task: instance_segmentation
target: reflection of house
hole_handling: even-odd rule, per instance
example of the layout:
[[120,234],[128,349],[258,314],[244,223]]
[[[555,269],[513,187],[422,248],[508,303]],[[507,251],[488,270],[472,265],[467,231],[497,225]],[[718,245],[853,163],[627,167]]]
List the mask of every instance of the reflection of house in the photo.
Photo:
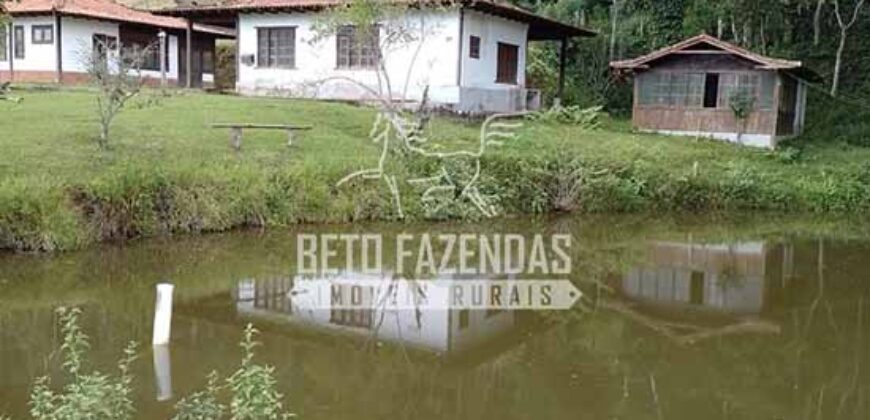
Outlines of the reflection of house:
[[713,245],[665,242],[657,242],[650,245],[647,263],[630,271],[622,280],[621,289],[626,296],[634,300],[661,305],[696,307],[739,315],[759,314],[764,306],[766,268],[769,249],[763,242],[751,242],[728,245],[720,244]]
[[[395,342],[418,348],[444,353],[469,350],[506,334],[519,326],[514,311],[450,309],[447,290],[428,288],[425,292],[430,306],[414,309],[406,308],[385,309],[368,293],[359,293],[363,307],[330,307],[331,299],[314,302],[315,289],[322,288],[327,291],[323,295],[349,297],[357,290],[369,288],[373,278],[352,274],[325,279],[304,280],[299,279],[243,280],[238,283],[235,295],[237,311],[244,315],[278,321],[287,321],[310,328],[360,335],[370,335],[380,340]],[[407,289],[414,287],[409,281],[398,281],[399,296],[408,296]]]
[[763,242],[748,242],[729,244],[705,244],[666,242],[653,242],[648,247],[647,260],[624,275],[614,285],[624,299],[604,302],[604,306],[664,336],[682,343],[691,343],[717,336],[748,333],[775,334],[781,332],[778,324],[765,320],[765,314],[781,296],[783,289],[793,273],[790,247],[772,247]]

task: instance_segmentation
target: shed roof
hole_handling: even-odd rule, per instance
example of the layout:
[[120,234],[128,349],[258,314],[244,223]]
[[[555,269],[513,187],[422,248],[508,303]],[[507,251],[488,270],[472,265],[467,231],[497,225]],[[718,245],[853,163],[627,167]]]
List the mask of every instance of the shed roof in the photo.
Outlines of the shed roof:
[[[630,71],[646,69],[651,67],[651,63],[668,56],[679,54],[702,54],[714,51],[726,53],[739,57],[755,64],[757,69],[763,70],[782,71],[809,82],[818,82],[823,79],[814,71],[804,66],[802,62],[769,57],[753,52],[741,47],[706,34],[701,34],[675,44],[633,59],[610,62],[610,66],[617,70],[625,70]],[[706,46],[707,48],[699,49],[698,46]]]
[[[529,40],[551,40],[574,37],[589,37],[597,35],[595,31],[560,22],[554,19],[536,14],[532,12],[501,0],[459,0],[454,3],[459,3],[464,7],[523,22],[529,24]],[[317,10],[344,4],[349,0],[219,0],[208,4],[198,4],[194,1],[187,5],[158,10],[154,12],[170,15],[181,16],[195,16],[230,12],[234,13],[253,12],[275,12],[284,11],[299,12]],[[450,4],[448,0],[389,0],[398,3],[403,3],[420,6]]]
[[[25,15],[57,13],[67,15],[152,26],[168,29],[187,29],[187,21],[181,18],[157,15],[144,11],[133,9],[109,0],[19,0],[6,3],[6,9],[10,15]],[[234,36],[234,32],[222,28],[206,25],[196,24],[193,28],[195,32],[209,33],[224,36]]]
[[727,52],[755,63],[762,69],[779,70],[796,69],[802,67],[802,62],[768,57],[764,56],[706,34],[700,35],[687,39],[678,43],[630,60],[612,61],[609,66],[618,69],[636,69],[649,67],[649,63],[669,55],[676,54],[686,51],[698,51],[691,48],[704,44],[710,45],[711,49]]

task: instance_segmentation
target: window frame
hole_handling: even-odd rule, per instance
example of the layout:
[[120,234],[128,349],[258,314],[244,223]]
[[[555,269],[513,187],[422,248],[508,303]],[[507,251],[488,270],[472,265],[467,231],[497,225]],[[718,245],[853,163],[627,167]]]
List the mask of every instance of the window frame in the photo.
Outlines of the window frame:
[[[31,43],[34,45],[49,45],[54,44],[54,24],[41,24],[39,25],[31,25]],[[46,32],[48,35],[48,39],[45,38]],[[37,37],[38,32],[42,36]]]
[[[292,70],[297,68],[296,56],[297,26],[264,26],[256,28],[257,51],[255,62],[257,68],[264,68]],[[281,31],[289,31],[291,40],[290,44],[289,64],[282,64],[282,59],[278,51],[282,48],[279,41],[282,39],[280,35]],[[273,41],[275,42],[274,53],[274,58],[270,53]],[[260,43],[265,39],[266,43],[265,47]],[[276,34],[274,39],[272,33]]]
[[[357,27],[352,25],[345,25],[340,27],[336,32],[336,70],[376,70],[380,64],[381,59],[380,54],[380,25],[375,24],[372,29],[375,35],[374,46],[366,47],[358,35]],[[343,48],[342,40],[347,42],[346,48]],[[342,56],[346,53],[347,57]]]
[[[497,42],[496,74],[495,83],[499,84],[514,85],[519,85],[519,68],[520,46],[518,45],[502,42]],[[506,53],[512,50],[514,54],[512,61],[508,61],[512,57],[503,57],[503,51]],[[510,64],[506,69],[502,67],[505,63]]]
[[6,24],[0,23],[0,61],[7,61],[9,53],[9,33],[8,28]]
[[[755,111],[770,111],[774,98],[775,93],[771,90],[769,98],[765,98],[764,81],[765,77],[773,77],[763,73],[748,71],[724,71],[712,70],[708,71],[694,70],[666,70],[656,71],[645,72],[641,77],[648,78],[655,77],[659,78],[657,82],[647,79],[640,79],[640,84],[636,92],[636,107],[641,108],[660,108],[717,111],[730,111],[728,96],[735,89],[751,89],[756,99]],[[663,83],[661,77],[667,78],[669,86],[667,96],[674,96],[673,85],[671,81],[675,75],[687,75],[687,88],[679,103],[662,103],[655,99],[652,103],[647,103],[647,94],[653,95],[653,99],[661,97],[660,87]],[[716,103],[715,107],[705,107],[707,88],[706,78],[714,74],[718,75]],[[689,98],[692,94],[691,76],[701,75],[701,100],[700,104],[689,105]],[[647,86],[650,82],[657,86]],[[742,83],[747,80],[751,80],[751,83]],[[775,83],[775,79],[767,81]],[[652,94],[646,91],[652,89]],[[735,79],[735,82],[728,82]]]
[[470,35],[469,40],[469,58],[474,59],[480,59],[481,45],[481,37],[474,35]]
[[25,59],[26,55],[25,25],[14,25],[12,33],[13,41],[13,58],[17,60],[21,60]]

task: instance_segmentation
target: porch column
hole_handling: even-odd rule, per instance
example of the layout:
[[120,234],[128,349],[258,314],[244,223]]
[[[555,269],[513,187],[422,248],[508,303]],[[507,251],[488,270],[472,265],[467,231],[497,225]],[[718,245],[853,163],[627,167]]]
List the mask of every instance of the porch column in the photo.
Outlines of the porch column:
[[560,106],[563,98],[564,93],[565,73],[566,64],[567,46],[567,38],[563,37],[560,42],[559,66],[558,85],[557,94],[554,100],[554,106]]
[[53,14],[55,23],[54,36],[55,34],[56,58],[56,83],[61,84],[63,80],[62,49],[62,42],[63,38],[62,27],[62,22],[61,15],[55,11]]
[[185,58],[186,64],[186,88],[190,89],[192,86],[192,41],[193,23],[189,18],[187,21],[186,40],[186,54]]
[[167,35],[165,31],[161,29],[158,33],[159,44],[158,47],[160,51],[159,54],[160,65],[161,81],[160,83],[162,88],[166,88],[166,70],[167,48],[166,39]]
[[6,32],[7,40],[7,55],[9,66],[9,80],[10,82],[14,81],[14,27],[12,22],[10,18],[10,22],[7,26],[7,34]]

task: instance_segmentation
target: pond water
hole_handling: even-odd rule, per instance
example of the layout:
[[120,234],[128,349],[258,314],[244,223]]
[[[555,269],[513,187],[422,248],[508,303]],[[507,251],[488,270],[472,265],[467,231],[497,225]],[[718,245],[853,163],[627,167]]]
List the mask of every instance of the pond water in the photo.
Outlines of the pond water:
[[[761,216],[727,218],[575,217],[544,220],[503,220],[472,224],[369,225],[313,227],[152,240],[52,256],[2,255],[0,264],[0,414],[26,418],[28,391],[35,377],[49,373],[59,382],[63,378],[58,360],[59,334],[54,309],[62,305],[82,307],[84,331],[91,337],[90,364],[111,372],[127,341],[142,343],[135,365],[135,402],[140,418],[169,418],[178,399],[202,387],[208,372],[233,373],[242,357],[238,345],[244,325],[252,322],[261,332],[255,360],[272,365],[288,409],[307,419],[444,418],[667,419],[870,419],[870,236],[854,224]],[[380,323],[370,310],[334,310],[317,317],[294,305],[288,293],[295,282],[297,233],[470,233],[571,234],[571,280],[585,295],[570,311],[472,311],[449,308],[392,316]],[[156,283],[168,281],[176,285],[171,346],[155,355],[150,345]]]

